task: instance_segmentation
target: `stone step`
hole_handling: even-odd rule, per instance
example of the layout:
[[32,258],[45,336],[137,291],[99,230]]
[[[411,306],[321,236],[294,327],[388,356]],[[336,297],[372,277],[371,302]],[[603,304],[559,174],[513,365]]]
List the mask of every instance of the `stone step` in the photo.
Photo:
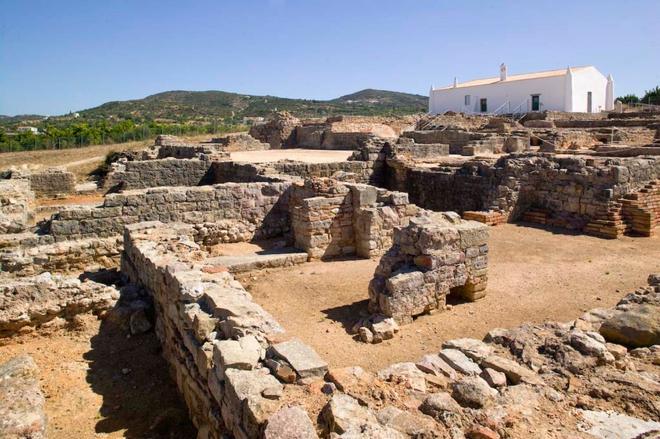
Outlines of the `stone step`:
[[252,253],[243,255],[221,256],[210,258],[204,261],[207,265],[226,267],[229,272],[234,273],[240,273],[267,268],[271,268],[291,266],[301,264],[307,262],[308,256],[306,252],[302,252],[298,249],[288,247],[278,249],[265,251],[262,253]]

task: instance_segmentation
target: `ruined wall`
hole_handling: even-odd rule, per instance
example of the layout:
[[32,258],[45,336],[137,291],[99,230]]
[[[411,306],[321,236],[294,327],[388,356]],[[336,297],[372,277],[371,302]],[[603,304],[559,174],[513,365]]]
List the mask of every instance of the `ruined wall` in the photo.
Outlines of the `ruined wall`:
[[185,160],[169,158],[162,159],[139,161],[125,161],[113,163],[113,170],[107,176],[104,182],[105,189],[110,190],[117,188],[127,190],[166,186],[197,186],[210,183],[209,169],[212,163],[207,159],[193,159]]
[[[153,297],[156,317],[156,333],[161,343],[165,357],[201,437],[217,439],[230,435],[237,438],[253,438],[262,436],[269,420],[291,396],[296,381],[320,378],[327,372],[327,366],[312,349],[295,339],[277,343],[269,341],[283,331],[279,324],[251,298],[249,294],[229,273],[212,269],[201,262],[197,264],[177,262],[177,254],[190,252],[192,248],[181,238],[190,232],[190,226],[174,225],[170,228],[158,223],[143,223],[127,227],[124,239],[126,244],[122,261],[122,270],[131,280],[144,286]],[[306,424],[314,432],[311,422],[302,409]],[[299,426],[288,422],[289,431]]]
[[394,229],[407,224],[410,217],[416,214],[417,210],[416,206],[409,204],[407,194],[391,192],[371,186],[360,184],[346,184],[328,179],[314,179],[292,185],[291,210],[292,227],[296,247],[306,251],[311,258],[321,258],[355,254],[362,257],[371,257],[382,254],[391,246]]
[[12,179],[25,179],[29,182],[30,188],[38,198],[49,198],[62,197],[70,194],[75,193],[75,177],[73,173],[57,168],[50,168],[45,170],[37,172],[26,172],[16,171],[12,172]]
[[288,230],[289,222],[287,189],[291,183],[229,183],[211,186],[189,187],[166,187],[129,191],[119,194],[111,194],[105,197],[103,206],[97,207],[83,207],[64,210],[53,216],[50,222],[50,233],[58,240],[113,236],[121,233],[124,225],[144,221],[149,221],[197,223],[225,221],[228,226],[233,222],[252,226],[254,237],[263,238],[280,235]]
[[[495,152],[502,151],[504,144],[504,137],[489,133],[474,132],[457,129],[442,129],[438,130],[421,130],[404,132],[401,136],[413,139],[418,144],[449,144],[449,153],[454,154],[463,154],[463,148],[469,144],[480,145],[484,145],[482,152],[487,149],[491,152]],[[475,154],[466,154],[470,156]]]
[[56,273],[61,273],[93,271],[118,267],[122,243],[120,237],[100,238],[90,238],[86,239],[53,243],[41,243],[47,240],[35,238],[29,239],[26,235],[25,239],[13,242],[3,248],[0,242],[0,270],[22,276],[30,276],[45,272]]
[[407,191],[412,202],[422,207],[438,211],[487,211],[492,210],[501,212],[510,220],[519,219],[525,213],[524,219],[570,229],[583,230],[592,221],[601,219],[609,221],[608,214],[625,195],[640,190],[648,183],[658,179],[660,172],[660,161],[650,158],[613,159],[562,158],[549,155],[521,154],[502,157],[494,164],[484,161],[474,161],[466,163],[458,168],[411,168],[404,162],[394,159],[387,160],[393,170],[387,183],[397,189]]
[[90,281],[81,282],[77,277],[66,277],[44,273],[38,276],[18,278],[4,277],[0,282],[0,337],[10,336],[27,326],[36,327],[58,317],[68,319],[77,314],[91,311],[98,312],[111,308],[119,297],[119,292],[113,287]]
[[30,189],[30,185],[27,180],[17,179],[0,179],[0,234],[13,233],[19,233],[28,229],[34,220],[33,208],[34,210],[34,192]]
[[46,439],[47,417],[45,411],[45,399],[39,385],[39,369],[32,357],[26,355],[22,355],[9,359],[3,358],[0,364],[0,437],[10,439]]
[[410,323],[415,316],[437,309],[444,309],[447,294],[453,292],[470,301],[476,300],[484,296],[487,282],[488,248],[488,227],[480,223],[462,220],[454,212],[436,213],[426,211],[411,219],[408,226],[396,229],[394,233],[394,245],[381,259],[369,287],[370,311],[392,317],[400,323]]

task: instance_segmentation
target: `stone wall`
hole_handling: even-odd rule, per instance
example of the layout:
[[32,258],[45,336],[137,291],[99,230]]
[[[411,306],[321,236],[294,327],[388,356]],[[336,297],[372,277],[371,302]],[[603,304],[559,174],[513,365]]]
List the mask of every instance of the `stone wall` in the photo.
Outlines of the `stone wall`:
[[29,181],[20,179],[0,179],[0,234],[13,233],[19,233],[28,229],[32,224],[34,220],[34,193],[30,188]]
[[100,238],[93,238],[53,243],[41,243],[44,239],[35,236],[31,239],[27,235],[24,239],[18,240],[5,247],[0,249],[0,270],[22,276],[29,276],[39,274],[47,271],[53,273],[87,272],[118,267],[122,243],[120,237]]
[[127,190],[166,186],[197,186],[211,183],[211,177],[209,171],[212,163],[207,159],[190,159],[186,160],[170,158],[140,161],[122,161],[113,163],[113,169],[106,177],[104,181],[104,189],[113,191],[118,189]]
[[51,168],[37,172],[29,172],[13,171],[11,179],[24,179],[29,180],[30,188],[38,198],[50,198],[63,197],[75,193],[75,177],[73,173],[57,168]]
[[550,155],[528,154],[514,154],[500,158],[496,163],[480,160],[468,162],[459,167],[447,167],[434,169],[410,167],[404,160],[388,159],[388,164],[392,169],[387,186],[408,192],[412,202],[422,207],[438,211],[499,211],[512,221],[522,218],[568,229],[583,230],[591,221],[600,220],[608,221],[610,213],[625,195],[638,191],[660,176],[660,161],[652,158],[613,159],[563,158]]
[[474,301],[484,296],[487,282],[488,248],[488,227],[478,222],[463,220],[454,212],[436,213],[425,211],[411,219],[408,226],[395,229],[393,246],[381,259],[369,287],[370,311],[392,317],[399,323],[410,323],[415,316],[438,309],[444,309],[447,295],[451,292],[459,295],[466,300]]
[[289,226],[288,203],[288,189],[291,183],[229,183],[211,186],[189,187],[167,187],[127,191],[123,193],[106,195],[102,207],[83,207],[67,209],[55,214],[50,221],[50,232],[56,240],[75,239],[112,236],[120,234],[126,224],[148,221],[199,223],[223,221],[229,226],[232,222],[251,226],[255,238],[265,238],[281,235],[287,231]]
[[[153,297],[156,319],[156,333],[162,345],[163,352],[201,438],[219,439],[230,435],[237,438],[271,437],[264,430],[275,427],[269,424],[288,400],[296,399],[297,382],[319,379],[325,375],[327,366],[312,349],[295,339],[275,343],[270,340],[282,336],[283,329],[266,311],[262,309],[229,273],[198,263],[178,262],[177,254],[187,254],[194,250],[182,237],[192,232],[190,226],[175,225],[168,227],[158,223],[143,223],[127,227],[124,239],[126,244],[122,261],[122,271],[133,281],[142,285]],[[305,411],[301,410],[305,424],[315,436],[315,429]],[[289,422],[287,427],[291,432],[300,425]]]
[[[411,138],[418,144],[449,144],[449,153],[454,154],[463,154],[463,147],[470,145],[481,145],[491,152],[502,152],[504,144],[504,137],[491,133],[474,132],[451,128],[449,129],[407,131],[402,134],[403,137]],[[467,153],[464,155],[475,155]],[[480,152],[484,152],[483,148]]]
[[417,213],[417,207],[408,203],[408,197],[403,193],[392,192],[363,184],[345,184],[329,179],[309,179],[302,183],[293,184],[290,206],[291,210],[292,228],[296,247],[307,252],[310,258],[322,258],[346,255],[355,255],[368,258],[383,254],[391,246],[394,229],[407,224],[410,217]]
[[12,336],[25,327],[36,327],[56,318],[71,319],[74,315],[86,312],[99,312],[111,308],[119,297],[119,292],[113,287],[90,281],[81,282],[77,277],[66,277],[44,273],[34,277],[24,277],[16,279],[5,277],[0,281],[0,337]]

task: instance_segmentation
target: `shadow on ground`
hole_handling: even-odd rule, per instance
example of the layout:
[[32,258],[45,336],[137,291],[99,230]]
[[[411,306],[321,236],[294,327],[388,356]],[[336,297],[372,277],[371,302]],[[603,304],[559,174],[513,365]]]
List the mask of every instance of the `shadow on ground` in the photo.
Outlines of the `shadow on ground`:
[[321,310],[326,316],[329,319],[340,323],[347,333],[351,334],[351,330],[355,324],[360,318],[368,316],[368,307],[369,299],[357,301],[350,304],[338,306],[337,307]]
[[183,401],[178,394],[176,385],[168,373],[168,366],[161,354],[160,345],[153,331],[139,335],[127,337],[128,331],[113,320],[107,319],[101,324],[99,333],[92,338],[90,351],[84,354],[84,358],[91,362],[87,379],[94,391],[103,397],[103,402],[95,429],[97,433],[123,432],[123,438],[179,438],[184,439],[196,437],[196,431],[189,418]]

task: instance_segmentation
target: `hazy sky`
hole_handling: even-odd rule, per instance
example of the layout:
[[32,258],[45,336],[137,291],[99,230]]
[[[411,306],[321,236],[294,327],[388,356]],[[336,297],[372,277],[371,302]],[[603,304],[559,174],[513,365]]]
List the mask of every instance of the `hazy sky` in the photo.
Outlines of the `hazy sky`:
[[499,75],[499,63],[507,62],[510,74],[590,64],[615,78],[615,94],[638,93],[660,84],[660,0],[525,1],[355,0],[233,0],[148,1],[144,0],[66,1],[0,0],[0,114],[59,114],[91,107],[112,100],[132,99],[167,90],[219,90],[302,98],[329,99],[365,88],[376,88],[426,94],[430,85],[449,85],[456,75],[459,81]]

